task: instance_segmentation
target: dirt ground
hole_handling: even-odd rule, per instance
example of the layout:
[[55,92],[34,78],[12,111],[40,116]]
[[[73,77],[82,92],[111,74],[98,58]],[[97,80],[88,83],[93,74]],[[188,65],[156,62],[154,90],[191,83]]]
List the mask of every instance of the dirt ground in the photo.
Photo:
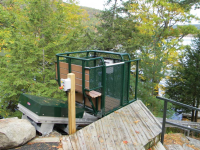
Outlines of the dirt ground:
[[[164,145],[167,150],[166,144],[167,145],[178,144],[182,146],[186,143],[187,146],[193,148],[195,150],[199,150],[199,148],[197,148],[193,145],[190,145],[188,140],[184,134],[178,133],[174,133],[172,134],[165,134],[164,139]],[[200,139],[194,138],[196,137],[190,137],[198,140],[200,140]]]

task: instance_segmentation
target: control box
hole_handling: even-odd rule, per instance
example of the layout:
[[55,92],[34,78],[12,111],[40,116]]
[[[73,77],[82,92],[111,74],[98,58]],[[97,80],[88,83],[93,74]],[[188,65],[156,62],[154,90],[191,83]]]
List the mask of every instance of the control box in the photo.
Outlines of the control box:
[[67,90],[71,89],[71,79],[69,78],[67,79],[61,79],[61,85],[60,89],[63,89],[63,91],[69,91]]

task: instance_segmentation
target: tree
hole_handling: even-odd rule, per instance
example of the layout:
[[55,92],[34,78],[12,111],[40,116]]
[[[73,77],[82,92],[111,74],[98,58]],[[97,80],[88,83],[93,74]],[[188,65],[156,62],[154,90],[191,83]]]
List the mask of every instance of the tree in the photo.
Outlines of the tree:
[[[140,78],[143,81],[139,83],[138,96],[143,102],[148,104],[154,108],[160,106],[159,101],[156,102],[152,97],[159,95],[158,90],[161,86],[159,83],[162,79],[166,77],[166,72],[171,69],[172,66],[177,65],[178,60],[179,56],[178,51],[183,51],[184,47],[181,43],[184,36],[195,33],[197,30],[195,27],[190,25],[186,26],[178,26],[174,29],[174,25],[185,22],[189,22],[192,18],[196,17],[190,14],[191,7],[185,4],[183,8],[180,3],[173,3],[170,1],[157,0],[151,1],[144,0],[140,1],[134,0],[130,0],[128,7],[130,14],[131,12],[132,19],[136,24],[136,28],[139,32],[141,39],[140,46],[136,54],[137,57],[141,58],[140,68],[141,72]],[[153,108],[153,112],[158,110],[163,108],[158,108],[157,110]],[[130,44],[136,42],[131,39]]]
[[180,26],[178,25],[175,29],[174,25],[191,21],[191,19],[197,18],[189,13],[193,5],[197,4],[197,2],[188,2],[167,0],[135,0],[121,1],[121,6],[117,0],[109,0],[108,3],[113,5],[100,16],[102,23],[97,29],[98,31],[96,35],[99,37],[94,38],[97,42],[97,48],[105,50],[125,51],[131,54],[132,58],[137,57],[141,58],[140,67],[140,79],[143,81],[139,83],[138,96],[144,103],[148,103],[153,106],[153,105],[157,105],[154,100],[153,102],[151,97],[158,95],[158,88],[162,85],[158,85],[162,79],[166,77],[166,72],[171,69],[172,66],[177,65],[179,56],[178,51],[182,51],[184,47],[181,43],[182,39],[187,35],[196,33],[197,29],[191,25]]
[[84,18],[82,11],[74,2],[65,3],[51,0],[28,0],[24,1],[20,0],[15,1],[10,1],[10,3],[5,6],[0,7],[8,14],[6,18],[11,18],[12,23],[8,23],[8,27],[10,31],[11,36],[8,37],[8,42],[3,48],[6,53],[6,55],[0,59],[0,81],[1,87],[0,100],[0,110],[4,117],[12,115],[15,111],[19,96],[22,93],[27,93],[42,96],[60,98],[64,98],[64,94],[58,88],[55,79],[55,67],[54,63],[56,60],[55,54],[67,51],[71,51],[77,46],[76,41],[81,34],[83,27],[81,22]]
[[137,45],[130,45],[129,43],[130,39],[134,39],[137,40],[137,38],[135,32],[138,32],[137,31],[134,26],[135,26],[135,22],[134,24],[131,18],[130,20],[130,16],[128,16],[128,11],[125,7],[126,3],[122,3],[122,5],[121,6],[119,2],[122,0],[113,0],[115,1],[107,0],[109,1],[105,4],[109,7],[108,8],[100,13],[97,17],[99,18],[100,22],[100,24],[95,25],[95,31],[88,34],[87,38],[90,39],[91,43],[93,49],[98,49],[110,51],[120,51],[124,52],[125,48],[128,52],[129,49],[131,51],[136,48],[131,47]]
[[[198,108],[200,104],[200,92],[199,94],[200,86],[200,34],[198,34],[194,40],[191,46],[192,47],[187,47],[187,48],[183,54],[182,59],[181,58],[178,66],[173,68],[173,71],[171,76],[168,80],[168,86],[166,92],[166,93],[170,98],[175,100],[192,106]],[[192,111],[192,116],[191,121],[193,121],[197,122],[198,115],[198,111]],[[182,108],[180,109],[186,110],[188,109],[180,107]]]

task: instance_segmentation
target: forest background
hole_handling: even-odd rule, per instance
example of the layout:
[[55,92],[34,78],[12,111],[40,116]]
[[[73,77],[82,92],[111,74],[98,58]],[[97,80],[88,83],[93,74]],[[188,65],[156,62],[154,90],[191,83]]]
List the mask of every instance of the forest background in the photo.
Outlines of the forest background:
[[[162,95],[166,97],[170,98],[198,107],[200,101],[198,91],[200,87],[199,73],[200,68],[198,54],[200,50],[200,39],[198,27],[188,24],[193,20],[200,20],[189,12],[193,9],[199,9],[200,4],[199,0],[127,0],[108,0],[106,3],[107,9],[103,11],[78,6],[76,1],[69,0],[65,4],[61,1],[51,0],[1,0],[0,3],[0,116],[7,117],[17,116],[20,117],[20,113],[17,109],[18,100],[21,93],[27,93],[40,96],[59,98],[66,99],[65,94],[59,90],[55,78],[55,69],[54,64],[56,60],[56,53],[94,49],[110,51],[125,52],[129,53],[132,58],[141,58],[140,64],[139,75],[138,99],[141,99],[146,106],[157,116],[161,116],[163,107],[163,102],[156,99],[159,89],[163,91]],[[183,45],[183,38],[187,36],[195,36],[193,45]],[[160,80],[166,80],[169,86],[165,87],[160,84]],[[169,110],[181,109],[169,104]],[[133,72],[131,82],[132,87],[134,87],[134,71]],[[193,122],[198,114],[193,111]],[[134,95],[130,89],[130,95]],[[134,70],[134,63],[132,69]]]

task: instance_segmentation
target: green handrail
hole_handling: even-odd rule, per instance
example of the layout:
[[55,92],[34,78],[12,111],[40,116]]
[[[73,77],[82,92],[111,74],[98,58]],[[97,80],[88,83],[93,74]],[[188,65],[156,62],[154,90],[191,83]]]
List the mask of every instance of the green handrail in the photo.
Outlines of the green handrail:
[[[57,68],[60,68],[60,63],[59,65],[60,58],[59,60],[60,57],[68,59],[69,68],[68,68],[70,73],[71,71],[71,64],[74,62],[71,60],[79,60],[83,63],[81,64],[82,68],[82,89],[84,106],[85,108],[85,99],[87,96],[85,92],[94,90],[101,89],[102,96],[101,97],[101,106],[102,116],[108,115],[107,114],[105,111],[105,99],[106,93],[105,89],[106,83],[106,67],[111,67],[117,65],[122,65],[122,70],[123,68],[122,75],[122,93],[119,107],[110,111],[111,112],[136,100],[137,100],[137,91],[138,81],[139,63],[140,59],[131,60],[130,55],[126,53],[122,53],[110,52],[98,50],[87,50],[89,51],[84,51],[72,52],[62,53],[56,54],[57,60]],[[127,100],[129,100],[129,94],[130,80],[130,76],[131,62],[136,62],[136,79],[135,88],[135,95],[134,100],[126,102],[127,103],[124,102],[125,88],[125,68],[127,64],[128,66],[128,82],[126,85],[128,90],[127,95]],[[97,68],[102,68],[102,77],[101,82],[102,80],[101,86],[91,88],[87,89],[85,86],[85,69],[90,69],[88,70],[95,69]],[[104,59],[105,57],[99,56],[100,57],[96,57],[97,53],[101,53],[114,55],[118,55],[121,59],[121,63],[112,64],[108,66],[105,64]],[[72,57],[69,55],[73,54],[77,54],[80,53],[85,53],[86,57]],[[58,81],[59,87],[60,85],[60,69],[57,69],[57,73]],[[89,61],[94,61],[94,67],[87,67],[87,65]],[[99,60],[99,58],[102,63],[100,66],[96,66],[96,60]],[[94,106],[92,103],[92,107],[94,110],[95,114],[97,114],[98,110],[98,106],[97,108],[94,108]],[[94,53],[94,56],[89,56],[90,53]],[[129,60],[125,60],[125,56],[128,57]],[[115,58],[110,58],[111,59],[115,60]],[[106,59],[110,59],[108,58],[106,57]],[[97,104],[97,100],[96,98],[96,102]]]

